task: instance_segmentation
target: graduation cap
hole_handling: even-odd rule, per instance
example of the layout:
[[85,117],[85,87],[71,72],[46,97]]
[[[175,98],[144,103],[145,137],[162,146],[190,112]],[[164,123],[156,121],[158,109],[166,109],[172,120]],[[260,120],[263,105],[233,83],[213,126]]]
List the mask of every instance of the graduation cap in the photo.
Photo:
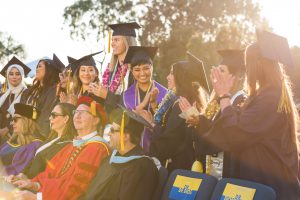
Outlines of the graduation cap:
[[124,60],[124,63],[137,63],[135,64],[146,62],[150,59],[152,61],[156,54],[158,47],[144,46],[130,46],[128,49],[126,56]]
[[101,124],[104,125],[106,124],[108,120],[107,117],[106,113],[104,109],[104,106],[97,102],[92,98],[88,96],[82,96],[78,99],[77,103],[77,107],[82,104],[86,105],[90,107],[90,111],[93,116],[99,116],[101,119]]
[[205,89],[208,91],[210,91],[210,90],[206,74],[204,65],[202,61],[194,55],[192,53],[188,52],[187,53],[189,65],[189,69],[188,70],[190,77],[192,77],[196,80],[191,80],[194,81],[199,81],[200,85]]
[[267,59],[268,59],[279,62],[285,65],[290,67],[294,66],[293,60],[291,54],[289,46],[288,41],[285,37],[280,36],[273,33],[262,30],[257,29],[256,31],[259,49],[260,49],[261,56]]
[[24,71],[24,76],[26,76],[31,70],[27,65],[22,62],[16,57],[14,56],[3,68],[0,73],[0,74],[6,78],[7,69],[11,66],[14,65],[18,65],[22,67]]
[[14,103],[15,114],[18,114],[24,117],[35,120],[37,119],[37,112],[36,108],[30,105],[20,103],[16,103],[15,105]]
[[78,67],[85,65],[86,66],[92,66],[96,68],[97,70],[96,65],[96,63],[94,59],[93,60],[93,56],[94,56],[104,51],[100,51],[95,53],[94,53],[84,56],[77,60],[73,58],[68,56],[68,59],[69,63],[68,68],[71,68],[72,72],[73,75],[74,73]]
[[59,71],[63,71],[65,68],[65,66],[62,62],[56,55],[57,54],[53,53],[53,59],[52,59],[56,66]]
[[115,110],[111,113],[111,117],[110,121],[120,125],[121,143],[121,150],[125,149],[124,148],[124,132],[125,128],[130,130],[130,134],[133,134],[135,137],[140,138],[143,132],[144,128],[145,127],[152,128],[152,125],[139,115],[131,110],[126,108],[118,103],[119,108]]
[[245,68],[244,54],[245,50],[231,49],[227,49],[225,50],[218,50],[217,52],[222,56],[222,60],[220,63],[220,65],[226,65],[231,73],[234,74],[238,71]]
[[113,36],[119,36],[117,35],[124,36],[129,36],[136,37],[135,29],[137,29],[141,28],[139,24],[135,22],[130,22],[132,23],[126,23],[112,24],[108,25],[113,31],[112,37]]

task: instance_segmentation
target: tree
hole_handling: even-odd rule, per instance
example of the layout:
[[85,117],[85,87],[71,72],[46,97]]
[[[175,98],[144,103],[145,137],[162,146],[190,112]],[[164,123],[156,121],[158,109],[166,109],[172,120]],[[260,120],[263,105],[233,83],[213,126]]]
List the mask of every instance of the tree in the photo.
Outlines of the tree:
[[24,46],[20,44],[16,41],[10,36],[5,33],[0,32],[0,63],[7,63],[11,55],[16,55],[22,58],[25,58],[25,53]]
[[269,28],[265,20],[260,18],[260,11],[259,4],[255,3],[251,0],[154,0],[150,1],[142,0],[127,1],[97,0],[77,0],[74,4],[66,8],[64,14],[65,22],[71,29],[71,36],[84,38],[89,34],[96,32],[99,38],[105,37],[105,31],[108,30],[107,24],[128,21],[138,21],[143,27],[140,39],[142,45],[152,45],[159,46],[159,52],[155,62],[155,69],[159,77],[157,77],[160,81],[165,79],[166,74],[170,65],[176,61],[185,58],[187,49],[191,51],[205,61],[208,66],[216,63],[219,58],[216,53],[216,49],[227,48],[245,48],[245,46],[253,41],[255,34],[255,27],[260,26]]

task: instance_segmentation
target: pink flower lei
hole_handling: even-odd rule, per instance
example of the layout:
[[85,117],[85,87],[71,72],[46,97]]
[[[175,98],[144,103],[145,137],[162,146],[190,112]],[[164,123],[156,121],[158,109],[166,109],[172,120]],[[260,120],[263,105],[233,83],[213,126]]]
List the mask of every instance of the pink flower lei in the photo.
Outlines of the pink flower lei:
[[[113,77],[112,76],[113,80],[112,79],[111,84],[109,84],[109,79],[110,73],[109,66],[108,66],[103,74],[102,79],[102,83],[104,87],[108,88],[108,90],[114,93],[115,93],[118,88],[121,83],[122,85],[122,75],[124,78],[127,72],[127,68],[128,70],[127,64],[123,64],[123,61],[120,62],[120,67],[117,68],[117,71]],[[123,70],[123,75],[122,73]]]

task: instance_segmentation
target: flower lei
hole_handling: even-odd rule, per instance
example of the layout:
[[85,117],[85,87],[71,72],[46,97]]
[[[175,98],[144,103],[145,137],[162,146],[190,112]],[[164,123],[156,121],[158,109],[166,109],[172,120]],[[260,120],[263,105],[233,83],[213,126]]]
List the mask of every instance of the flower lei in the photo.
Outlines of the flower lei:
[[110,72],[109,67],[107,67],[102,77],[102,83],[104,87],[108,88],[108,90],[114,93],[115,93],[122,82],[122,78],[124,78],[127,72],[128,68],[126,64],[123,64],[123,62],[120,62],[120,67],[116,66],[118,67],[116,72],[114,76],[111,78],[113,79],[110,84],[109,82]]
[[172,90],[169,90],[161,102],[158,106],[156,113],[154,115],[154,119],[155,123],[159,124],[164,123],[164,118],[167,113],[167,112],[169,109],[174,103],[178,98]]

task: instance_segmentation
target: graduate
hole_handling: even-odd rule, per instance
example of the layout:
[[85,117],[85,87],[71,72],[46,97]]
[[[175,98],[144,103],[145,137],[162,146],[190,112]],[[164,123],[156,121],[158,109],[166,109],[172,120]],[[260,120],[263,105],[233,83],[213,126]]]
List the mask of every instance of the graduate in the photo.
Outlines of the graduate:
[[[27,66],[16,57],[14,56],[3,68],[0,73],[3,77],[7,78],[4,85],[6,86],[0,94],[0,134],[2,137],[7,136],[8,133],[11,132],[12,127],[10,126],[11,119],[14,113],[14,104],[19,103],[23,95],[28,91],[26,86],[24,80],[28,73],[32,70]],[[7,141],[7,139],[2,138]],[[1,138],[0,141],[1,143]]]
[[[116,95],[109,91],[105,103],[106,107],[110,107],[115,108],[118,103],[122,104],[127,108],[133,110],[145,110],[150,111],[153,113],[155,112],[159,104],[167,93],[167,89],[157,82],[152,79],[153,73],[153,59],[157,51],[157,47],[130,46],[125,58],[124,63],[128,63],[131,67],[131,71],[135,81],[124,93],[123,95]],[[151,134],[149,129],[145,129],[142,137],[141,144],[143,149],[148,153],[151,138]],[[108,111],[112,109],[107,108]]]
[[24,99],[22,96],[21,102],[36,107],[40,114],[37,121],[40,127],[40,132],[46,139],[50,130],[49,119],[49,115],[51,111],[56,103],[56,86],[59,80],[59,73],[63,70],[63,66],[60,65],[61,62],[58,62],[57,57],[53,55],[53,59],[41,59],[38,63],[36,69],[36,75],[32,86],[28,90],[28,94],[24,95]]
[[66,146],[53,157],[49,162],[44,172],[41,173],[32,179],[14,181],[12,183],[20,188],[28,189],[39,193],[36,194],[27,191],[18,192],[19,197],[28,196],[35,199],[42,197],[43,200],[50,200],[54,199],[58,200],[73,199],[77,199],[80,195],[84,193],[90,182],[97,170],[103,159],[109,155],[109,150],[105,140],[101,137],[97,131],[98,127],[105,123],[106,117],[102,106],[94,101],[91,97],[83,96],[79,98],[77,107],[74,113],[73,121],[78,134],[78,137],[73,140],[73,143]]
[[7,175],[16,175],[22,172],[25,168],[32,160],[36,151],[42,142],[43,137],[39,133],[39,128],[36,122],[37,116],[37,112],[35,108],[29,105],[22,104],[17,102],[14,106],[15,112],[12,119],[13,133],[12,137],[5,143],[1,145],[0,150],[0,157],[4,166],[2,170],[6,170],[5,171]]
[[298,117],[287,76],[285,74],[282,65],[292,66],[293,64],[287,39],[269,32],[257,30],[257,37],[258,41],[248,46],[245,54],[247,77],[247,86],[245,88],[249,95],[240,111],[235,109],[230,100],[231,98],[230,92],[233,81],[233,76],[222,74],[219,69],[212,69],[212,77],[214,89],[220,100],[221,115],[214,127],[206,133],[202,134],[203,137],[214,145],[228,151],[238,159],[238,167],[234,178],[244,179],[264,184],[273,188],[276,192],[277,200],[295,199],[299,199],[300,195],[300,183],[298,177],[298,142],[296,138],[297,121]]
[[176,169],[185,169],[190,170],[195,159],[195,157],[192,140],[189,129],[185,123],[185,119],[181,118],[179,115],[181,112],[178,99],[181,96],[185,97],[191,104],[196,103],[199,110],[203,109],[205,105],[204,91],[197,87],[192,86],[197,82],[203,89],[208,89],[208,87],[204,72],[203,62],[188,52],[188,61],[180,61],[172,65],[169,75],[167,76],[168,82],[168,89],[170,90],[160,104],[153,118],[151,113],[144,110],[140,113],[146,120],[154,126],[152,137],[150,145],[149,155],[158,158],[165,166],[171,172]]
[[110,144],[111,148],[115,149],[112,153],[112,155],[106,158],[101,164],[94,178],[85,194],[78,199],[84,200],[102,200],[106,199],[113,200],[151,200],[156,187],[158,183],[158,170],[152,158],[143,155],[143,150],[139,145],[144,126],[151,126],[141,117],[127,109],[123,108],[123,110],[119,109],[114,111],[111,116],[112,127],[109,134],[110,138]]
[[[204,132],[208,131],[218,119],[221,113],[218,98],[214,92],[212,92],[211,97],[210,103],[206,106],[205,111],[202,115],[191,117],[193,118],[186,120],[190,127],[197,127],[194,134],[193,132],[193,137],[195,141],[194,145],[195,147],[196,155],[199,159],[197,160],[201,161],[203,154],[210,154],[202,161],[204,165],[205,164],[204,168],[206,173],[214,176],[218,178],[227,177],[233,177],[236,171],[234,165],[234,159],[226,151],[225,156],[221,149],[213,145],[209,145],[208,142],[202,139],[197,132],[201,131]],[[222,60],[217,68],[219,68],[222,73],[226,74],[230,74],[235,77],[233,85],[229,93],[232,94],[231,101],[233,106],[237,108],[241,105],[246,97],[246,94],[243,90],[243,88],[245,77],[244,50],[230,49],[225,50],[219,50],[218,53],[222,56]],[[180,98],[179,106],[183,112],[188,109],[192,106],[186,99],[185,97]]]

